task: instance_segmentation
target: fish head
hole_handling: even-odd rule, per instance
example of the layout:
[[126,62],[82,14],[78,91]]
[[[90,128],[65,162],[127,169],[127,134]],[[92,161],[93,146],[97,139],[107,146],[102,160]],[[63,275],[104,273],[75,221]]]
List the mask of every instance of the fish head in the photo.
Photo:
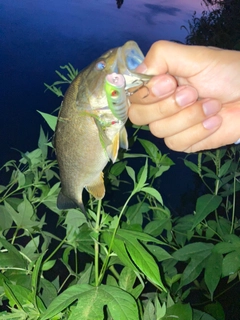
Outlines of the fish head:
[[[88,91],[87,95],[95,98],[98,102],[98,106],[100,101],[104,96],[104,82],[107,75],[113,73],[122,74],[124,77],[126,82],[126,86],[130,85],[134,82],[133,88],[134,87],[140,84],[135,80],[139,80],[141,84],[150,80],[152,76],[141,74],[135,73],[134,71],[140,63],[144,60],[144,56],[141,50],[138,45],[135,41],[127,41],[123,46],[109,50],[102,55],[89,66],[85,69],[83,75],[86,85],[79,88],[79,99],[83,94],[82,90],[85,90],[84,95],[86,95],[86,90]],[[91,101],[92,108],[94,108],[94,101]]]

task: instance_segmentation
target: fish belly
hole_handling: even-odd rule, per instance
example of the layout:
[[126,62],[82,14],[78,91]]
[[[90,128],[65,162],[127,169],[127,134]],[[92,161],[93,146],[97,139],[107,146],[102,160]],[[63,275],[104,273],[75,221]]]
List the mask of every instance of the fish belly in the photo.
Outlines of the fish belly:
[[85,187],[98,199],[103,197],[105,193],[102,171],[108,161],[107,155],[103,148],[99,138],[99,133],[93,118],[89,116],[82,116],[80,117],[75,117],[59,123],[56,132],[56,150],[59,166],[62,189],[62,194],[71,200],[78,206],[83,207],[82,202],[82,192]]

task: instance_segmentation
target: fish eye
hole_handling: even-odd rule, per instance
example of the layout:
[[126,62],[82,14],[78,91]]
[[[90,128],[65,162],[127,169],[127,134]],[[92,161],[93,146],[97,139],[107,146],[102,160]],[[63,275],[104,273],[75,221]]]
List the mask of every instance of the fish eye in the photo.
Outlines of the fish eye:
[[97,62],[95,67],[96,67],[97,70],[103,70],[104,69],[106,65],[105,61],[100,61],[98,62]]

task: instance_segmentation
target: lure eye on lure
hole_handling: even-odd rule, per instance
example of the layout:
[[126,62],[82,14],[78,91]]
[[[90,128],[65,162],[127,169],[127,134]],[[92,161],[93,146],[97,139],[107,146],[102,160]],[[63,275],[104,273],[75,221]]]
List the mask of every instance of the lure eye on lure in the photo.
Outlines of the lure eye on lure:
[[117,98],[119,95],[118,91],[114,90],[111,92],[111,97],[113,98]]

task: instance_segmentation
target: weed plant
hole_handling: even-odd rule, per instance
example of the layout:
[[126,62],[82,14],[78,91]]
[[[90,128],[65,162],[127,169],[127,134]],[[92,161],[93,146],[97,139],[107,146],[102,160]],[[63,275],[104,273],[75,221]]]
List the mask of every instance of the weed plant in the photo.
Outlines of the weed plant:
[[[86,205],[88,218],[78,209],[61,211],[56,208],[56,201],[60,186],[56,160],[51,160],[52,147],[47,136],[41,127],[37,148],[31,152],[20,152],[20,161],[10,160],[0,169],[9,175],[9,184],[0,186],[0,319],[33,319],[45,320],[49,319],[142,320],[167,320],[171,319],[188,320],[226,320],[226,312],[220,302],[222,296],[239,283],[240,257],[239,221],[237,215],[237,205],[240,186],[239,179],[239,147],[235,146],[198,154],[197,163],[184,159],[184,163],[200,178],[207,192],[198,196],[194,212],[174,217],[165,205],[160,193],[153,185],[173,164],[172,160],[150,141],[138,138],[138,131],[145,128],[136,128],[131,141],[140,143],[142,150],[141,155],[122,151],[117,162],[113,164],[109,163],[105,171],[107,190],[112,190],[123,202],[116,207],[112,198],[100,201],[90,198]],[[70,64],[63,67],[67,75],[57,72],[61,80],[47,87],[60,97],[63,95],[59,84],[71,82],[78,73]],[[50,127],[55,129],[56,117],[40,112]],[[131,160],[137,161],[139,157],[144,158],[144,165],[136,172]]]

